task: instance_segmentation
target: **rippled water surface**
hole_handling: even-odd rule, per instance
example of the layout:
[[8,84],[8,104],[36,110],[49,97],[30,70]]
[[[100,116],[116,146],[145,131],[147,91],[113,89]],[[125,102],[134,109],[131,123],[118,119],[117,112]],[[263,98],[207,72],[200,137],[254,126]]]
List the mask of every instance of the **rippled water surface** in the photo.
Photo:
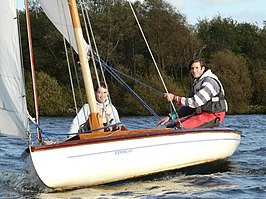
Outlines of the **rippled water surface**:
[[[26,172],[26,166],[20,157],[26,146],[26,140],[11,138],[0,136],[0,198],[43,198],[47,199],[60,198],[78,199],[87,198],[167,198],[266,198],[266,115],[236,115],[232,116],[226,116],[223,126],[237,129],[243,131],[241,143],[236,152],[227,162],[222,165],[214,165],[203,168],[205,172],[191,172],[188,170],[166,172],[151,176],[117,183],[69,191],[59,192],[53,192],[50,190],[41,190],[33,185],[29,184],[29,178]],[[43,130],[49,132],[65,132],[69,127],[72,118],[41,118]],[[155,127],[156,122],[154,118],[146,117],[125,117],[121,119],[126,126],[130,128],[149,127]],[[56,137],[50,134],[50,139],[60,139],[60,136]]]

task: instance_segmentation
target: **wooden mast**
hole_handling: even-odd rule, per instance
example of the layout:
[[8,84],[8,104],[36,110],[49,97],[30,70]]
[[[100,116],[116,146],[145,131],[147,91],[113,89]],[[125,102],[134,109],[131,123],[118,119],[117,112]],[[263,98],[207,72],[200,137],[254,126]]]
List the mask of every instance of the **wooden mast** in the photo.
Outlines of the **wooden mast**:
[[25,0],[26,21],[27,27],[28,41],[30,58],[31,70],[32,77],[33,91],[34,98],[35,116],[35,120],[38,127],[37,128],[37,132],[38,140],[41,145],[42,142],[42,134],[40,128],[39,129],[40,123],[38,105],[38,99],[36,82],[34,58],[34,56],[32,42],[31,26],[30,19],[29,5],[28,0]]
[[96,105],[96,101],[95,96],[92,79],[91,74],[89,67],[87,55],[84,44],[83,35],[82,31],[79,17],[77,7],[76,1],[74,0],[68,0],[68,3],[71,15],[74,32],[78,50],[81,67],[83,77],[84,85],[85,83],[85,88],[88,104],[89,104],[90,112],[91,113],[89,117],[90,127],[91,129],[95,129],[103,127],[103,125],[98,113]]

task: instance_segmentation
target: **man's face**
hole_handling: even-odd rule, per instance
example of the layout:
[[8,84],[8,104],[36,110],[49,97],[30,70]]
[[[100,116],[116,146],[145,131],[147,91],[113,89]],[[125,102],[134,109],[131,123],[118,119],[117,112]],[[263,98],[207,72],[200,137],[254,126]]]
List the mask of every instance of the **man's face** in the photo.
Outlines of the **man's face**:
[[197,79],[198,78],[203,74],[205,67],[201,67],[200,62],[196,62],[191,65],[191,70],[190,70],[193,77],[193,78]]
[[107,98],[108,94],[108,90],[106,88],[100,87],[99,87],[97,91],[95,93],[96,100],[100,103],[104,103]]

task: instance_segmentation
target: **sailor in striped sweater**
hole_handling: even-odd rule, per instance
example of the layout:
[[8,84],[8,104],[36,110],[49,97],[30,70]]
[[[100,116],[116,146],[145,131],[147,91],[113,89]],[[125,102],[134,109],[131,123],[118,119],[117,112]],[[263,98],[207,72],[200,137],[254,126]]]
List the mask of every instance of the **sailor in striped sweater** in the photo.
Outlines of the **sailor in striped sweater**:
[[197,59],[193,59],[189,64],[189,68],[192,75],[194,79],[194,83],[190,92],[189,97],[185,97],[177,96],[171,93],[165,93],[163,97],[170,101],[176,102],[176,103],[181,106],[177,111],[177,116],[172,113],[168,116],[164,118],[157,123],[158,125],[162,125],[168,122],[170,122],[166,127],[174,127],[188,129],[194,128],[217,127],[221,124],[223,120],[228,109],[227,103],[224,97],[225,93],[222,85],[217,76],[213,74],[211,70],[207,68],[206,64],[205,64],[203,59],[199,58]]

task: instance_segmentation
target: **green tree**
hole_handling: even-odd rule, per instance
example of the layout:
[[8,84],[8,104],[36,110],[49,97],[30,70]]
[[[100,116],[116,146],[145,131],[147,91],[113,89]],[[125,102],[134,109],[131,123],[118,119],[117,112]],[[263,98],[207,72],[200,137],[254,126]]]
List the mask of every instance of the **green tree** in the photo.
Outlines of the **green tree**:
[[[186,66],[189,60],[200,53],[202,48],[206,43],[206,47],[200,55],[205,58],[207,62],[211,63],[226,87],[226,95],[229,102],[230,113],[243,113],[249,111],[249,104],[258,107],[263,107],[265,102],[263,93],[259,90],[263,90],[266,56],[266,28],[260,29],[256,26],[246,23],[238,23],[230,18],[214,17],[211,21],[205,20],[200,21],[196,27],[188,26],[185,16],[169,4],[162,0],[146,0],[144,1],[136,1],[132,4],[153,54],[159,69],[169,82],[166,84],[170,88],[178,88],[177,90],[169,89],[173,93],[188,95],[184,91],[188,90],[191,85],[191,79]],[[87,1],[89,14],[97,45],[101,56],[108,64],[161,90],[160,84],[157,78],[157,72],[147,47],[139,30],[127,0],[115,0],[109,1],[103,0]],[[65,96],[69,79],[63,44],[62,37],[47,18],[38,5],[33,2],[31,6],[31,19],[35,64],[35,70],[39,73],[46,73],[42,77],[50,79],[62,89]],[[119,107],[122,112],[129,114],[129,110],[140,105],[125,92],[121,92],[120,85],[114,83],[115,78],[106,75],[110,92],[115,105]],[[129,82],[130,86],[140,94],[157,112],[164,113],[164,101],[159,102],[152,91],[147,91],[141,86],[133,82]],[[25,73],[29,73],[30,69],[24,11],[20,11],[20,17]],[[66,105],[70,100],[66,97],[67,101],[61,110],[55,109],[46,114],[66,113],[70,105]],[[139,112],[133,111],[132,114],[146,114],[146,110],[139,108]],[[81,81],[81,97],[84,95],[84,86]],[[241,100],[234,101],[236,95],[241,96]],[[47,108],[41,105],[41,115]],[[77,62],[76,55],[70,61]],[[81,71],[78,65],[77,71],[79,75]],[[252,81],[254,93],[250,86]],[[78,101],[78,105],[82,105],[82,101]],[[91,71],[94,78],[96,73]],[[47,105],[52,106],[48,103],[42,103]],[[129,108],[124,108],[126,104]],[[77,79],[81,80],[80,75]]]
[[122,53],[123,46],[123,42],[127,34],[131,32],[130,26],[134,21],[132,14],[130,14],[130,9],[125,0],[121,0],[107,1],[98,0],[93,2],[87,2],[91,9],[90,12],[90,17],[97,45],[100,53],[103,59],[107,62],[111,64],[116,64],[123,60],[124,56]]
[[255,49],[254,51],[250,51],[251,55],[250,56],[253,60],[258,59],[260,59],[266,61],[266,23],[265,21],[265,26],[263,30],[262,29],[259,35],[258,41],[254,44],[256,44]]
[[[183,76],[183,67],[192,57],[196,49],[200,49],[201,44],[200,41],[195,38],[191,32],[190,28],[188,27],[184,16],[177,11],[169,4],[164,1],[160,0],[147,0],[143,2],[143,11],[144,15],[143,24],[143,29],[146,34],[149,43],[158,65],[162,70],[166,71],[168,75],[175,79],[181,79]],[[149,56],[145,59],[150,59]],[[150,71],[148,70],[148,76]]]
[[246,23],[240,23],[242,24],[237,24],[235,28],[237,37],[235,39],[235,43],[234,41],[235,46],[233,46],[231,50],[236,53],[244,55],[244,54],[248,56],[248,57],[252,57],[257,56],[254,52],[255,48],[259,41],[259,30],[257,26]]
[[[54,116],[68,114],[68,110],[70,109],[71,100],[72,98],[68,95],[69,91],[65,88],[59,85],[57,80],[54,78],[43,72],[38,72],[36,75],[36,81],[38,97],[38,103],[40,115],[44,116],[49,115],[49,116],[54,115]],[[31,82],[31,78],[29,74],[27,74],[26,77],[27,81],[26,82],[26,93],[28,108],[29,111],[32,115],[34,112],[33,91]]]
[[[69,80],[66,58],[62,35],[58,31],[38,6],[38,4],[34,4],[31,8],[31,13],[30,18],[32,30],[31,29],[32,36],[33,50],[35,66],[35,71],[43,71],[49,74],[50,76],[55,77],[62,83],[66,83],[70,81]],[[25,18],[25,11],[21,11],[20,16],[21,32],[23,48],[23,57],[25,69],[26,71],[30,71],[29,51],[28,46],[28,39]]]
[[228,51],[218,52],[214,54],[210,61],[210,67],[219,78],[222,83],[224,87],[226,98],[228,102],[229,109],[229,113],[245,113],[249,112],[252,94],[253,91],[251,85],[251,81],[249,73],[248,68],[247,62],[245,58],[239,55],[235,55],[235,54],[227,50]]
[[252,110],[252,112],[256,113],[265,113],[266,111],[266,90],[265,86],[266,82],[266,61],[258,60],[255,62],[253,62],[253,67],[252,74],[253,76],[252,80],[252,84],[254,89],[252,100],[253,99],[254,110]]
[[233,49],[235,50],[239,48],[237,45],[236,40],[237,35],[236,34],[236,23],[233,19],[229,18],[223,18],[220,16],[218,16],[209,21],[206,19],[199,22],[197,29],[198,36],[203,42],[203,43],[207,45],[207,47],[204,51],[203,50],[205,57],[209,58],[214,54],[219,51],[231,50]]
[[[157,90],[157,92],[151,89],[136,82],[131,84],[131,88],[137,93],[140,98],[144,100],[151,109],[156,113],[162,115],[168,114],[170,110],[169,105],[167,101],[163,99],[163,93],[166,92],[161,81],[159,79],[158,75],[155,76],[140,77],[139,81],[140,80],[149,86]],[[116,94],[124,97],[121,98],[112,96],[113,102],[116,106],[118,110],[126,115],[151,115],[147,109],[134,97],[130,93],[126,92],[121,92],[121,88],[117,90]],[[172,78],[163,73],[162,75],[165,83],[169,92],[178,93],[182,95],[184,93],[180,84],[176,83]],[[120,101],[118,102],[118,98]]]

